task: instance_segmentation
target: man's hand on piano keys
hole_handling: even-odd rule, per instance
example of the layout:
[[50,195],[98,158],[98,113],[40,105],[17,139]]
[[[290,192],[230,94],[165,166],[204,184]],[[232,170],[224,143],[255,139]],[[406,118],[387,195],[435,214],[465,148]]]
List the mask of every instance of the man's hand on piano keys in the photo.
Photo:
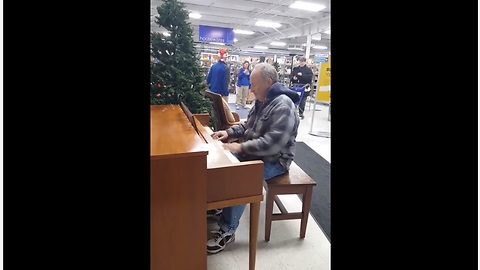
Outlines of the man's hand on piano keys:
[[223,146],[231,152],[234,153],[234,152],[239,153],[241,153],[241,147],[239,143],[224,143]]
[[217,131],[215,132],[211,135],[213,139],[222,141],[227,139],[228,137],[228,133],[226,131],[222,130],[221,131]]

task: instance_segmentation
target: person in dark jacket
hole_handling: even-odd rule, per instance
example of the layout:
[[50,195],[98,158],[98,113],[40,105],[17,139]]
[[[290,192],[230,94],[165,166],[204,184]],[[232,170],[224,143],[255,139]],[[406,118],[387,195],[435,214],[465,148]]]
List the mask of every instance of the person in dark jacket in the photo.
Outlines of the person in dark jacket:
[[292,75],[291,82],[295,84],[301,84],[305,85],[307,84],[309,85],[305,86],[305,90],[299,105],[299,115],[302,120],[304,117],[304,112],[306,100],[307,98],[310,94],[310,88],[313,76],[313,73],[311,69],[307,66],[306,65],[306,58],[302,56],[299,60],[299,64],[297,67],[293,68],[291,75]]
[[218,62],[212,65],[207,76],[207,83],[209,87],[210,91],[220,94],[224,100],[228,103],[229,92],[228,88],[230,79],[230,73],[229,68],[225,60],[226,56],[226,52],[222,49],[219,54],[219,58]]
[[[252,160],[262,160],[264,164],[264,180],[268,180],[289,170],[295,151],[295,142],[300,121],[294,105],[300,100],[297,93],[278,82],[278,75],[275,67],[267,63],[260,63],[255,66],[250,76],[251,90],[255,97],[255,102],[248,114],[246,122],[233,126],[228,129],[214,132],[211,137],[222,141],[225,148],[229,150],[241,161]],[[220,230],[212,232],[216,235],[207,241],[207,253],[217,253],[223,250],[227,244],[231,243],[235,238],[235,232],[239,225],[240,220],[246,205],[238,205],[212,211],[219,215],[218,223]],[[239,138],[238,142],[232,142]]]

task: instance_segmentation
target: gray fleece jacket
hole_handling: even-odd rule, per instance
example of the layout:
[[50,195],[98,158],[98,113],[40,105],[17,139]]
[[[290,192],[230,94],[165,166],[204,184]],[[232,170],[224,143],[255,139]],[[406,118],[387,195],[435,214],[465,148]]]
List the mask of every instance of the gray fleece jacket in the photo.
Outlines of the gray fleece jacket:
[[241,160],[256,160],[260,159],[266,162],[274,162],[278,160],[283,167],[288,170],[294,155],[295,147],[295,142],[298,126],[300,121],[295,107],[294,102],[298,102],[299,98],[298,94],[294,91],[289,89],[280,83],[276,82],[268,89],[266,98],[262,105],[261,101],[256,100],[248,115],[246,122],[238,125],[233,126],[226,130],[229,139],[243,139],[240,145],[242,150],[241,156]]

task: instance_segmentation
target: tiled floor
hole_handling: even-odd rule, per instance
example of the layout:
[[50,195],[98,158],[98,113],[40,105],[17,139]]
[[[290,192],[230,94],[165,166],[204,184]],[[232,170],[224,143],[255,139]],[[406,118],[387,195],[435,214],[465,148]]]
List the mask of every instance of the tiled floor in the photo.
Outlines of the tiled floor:
[[[270,241],[266,243],[264,236],[265,204],[263,200],[260,209],[260,217],[257,247],[256,270],[288,270],[292,269],[305,270],[330,270],[330,243],[312,217],[309,217],[305,239],[299,239],[300,220],[273,221],[272,225]],[[236,241],[230,244],[220,253],[208,256],[208,270],[248,270],[249,232],[249,207],[247,206],[241,219],[239,227],[236,233]],[[317,104],[313,111],[313,104],[306,104],[305,118],[301,121],[297,141],[303,141],[330,163],[330,138],[315,136],[308,133],[330,132],[330,121],[328,121],[328,106]],[[288,211],[301,211],[301,202],[297,195],[282,195],[281,199]],[[217,229],[215,222],[209,222],[209,230]],[[235,95],[230,94],[229,102],[235,102]],[[274,207],[274,211],[279,212],[278,208]]]

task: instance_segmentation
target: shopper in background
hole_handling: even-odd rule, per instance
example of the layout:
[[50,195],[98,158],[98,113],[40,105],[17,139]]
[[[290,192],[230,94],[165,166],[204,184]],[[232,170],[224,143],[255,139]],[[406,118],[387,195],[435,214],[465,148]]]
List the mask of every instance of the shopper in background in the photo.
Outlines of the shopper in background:
[[238,74],[236,93],[236,107],[237,111],[242,105],[246,110],[247,108],[246,104],[250,86],[250,64],[248,61],[244,61],[243,66],[239,71]]
[[304,86],[305,90],[299,105],[299,115],[301,119],[304,119],[304,112],[306,100],[310,93],[311,88],[310,88],[313,76],[313,73],[311,69],[306,64],[306,58],[302,56],[299,60],[299,65],[296,67],[294,67],[291,74],[292,74],[291,82],[295,84],[301,84],[306,85],[308,86]]
[[[287,172],[294,157],[295,141],[300,121],[295,109],[295,104],[299,99],[298,94],[278,81],[278,75],[274,66],[266,63],[260,63],[255,65],[250,77],[251,90],[255,97],[255,102],[248,115],[246,122],[233,126],[228,129],[214,132],[211,137],[222,141],[225,148],[231,151],[240,161],[253,160],[262,160],[264,164],[264,172],[263,179],[267,180]],[[219,230],[212,232],[216,235],[207,241],[207,253],[217,253],[223,250],[227,244],[235,240],[235,232],[239,225],[240,220],[246,205],[238,205],[222,209],[210,210],[206,214],[219,216]],[[240,138],[241,143],[232,141]]]
[[221,95],[224,100],[228,103],[229,92],[228,88],[230,79],[230,72],[227,64],[225,60],[227,56],[227,52],[226,49],[219,49],[219,60],[215,64],[211,66],[209,72],[207,76],[207,83],[209,87],[210,91],[214,92]]

